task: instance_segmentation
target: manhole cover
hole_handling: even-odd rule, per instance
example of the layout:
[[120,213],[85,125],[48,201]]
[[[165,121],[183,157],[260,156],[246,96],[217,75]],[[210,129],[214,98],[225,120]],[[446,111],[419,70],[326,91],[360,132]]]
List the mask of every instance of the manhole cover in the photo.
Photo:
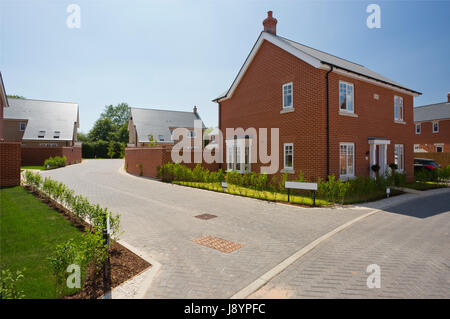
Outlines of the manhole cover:
[[211,215],[213,214],[204,213],[206,214],[203,214],[195,216],[195,217],[203,220],[207,220],[217,217],[216,215]]
[[242,247],[243,247],[243,245],[229,241],[216,237],[209,235],[193,240],[197,243],[210,248],[218,250],[225,253],[230,253]]

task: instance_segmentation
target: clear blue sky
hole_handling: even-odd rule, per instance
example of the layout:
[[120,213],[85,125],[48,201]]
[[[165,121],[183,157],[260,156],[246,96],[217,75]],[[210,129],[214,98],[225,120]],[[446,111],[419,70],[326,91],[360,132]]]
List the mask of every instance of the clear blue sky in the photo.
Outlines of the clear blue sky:
[[[262,29],[262,22],[268,10],[273,10],[278,21],[277,34],[361,64],[408,87],[422,92],[423,96],[415,98],[415,106],[444,101],[450,88],[450,1],[349,1],[217,0],[213,1],[191,0],[170,1],[136,0],[119,1],[77,0],[0,0],[0,66],[8,94],[22,95],[28,98],[79,102],[81,131],[88,132],[105,105],[126,102],[131,106],[191,111],[196,104],[207,126],[217,126],[217,105],[210,101],[229,87]],[[381,5],[381,29],[368,29],[366,25],[366,8],[371,2]],[[67,5],[75,3],[81,7],[81,29],[70,29],[66,27]]]

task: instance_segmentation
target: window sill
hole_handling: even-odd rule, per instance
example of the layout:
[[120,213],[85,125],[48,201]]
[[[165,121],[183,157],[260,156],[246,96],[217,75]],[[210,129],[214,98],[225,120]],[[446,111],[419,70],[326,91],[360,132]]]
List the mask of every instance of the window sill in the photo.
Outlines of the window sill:
[[355,176],[353,175],[340,175],[340,180],[346,181],[347,180],[355,179]]
[[354,113],[343,111],[339,111],[339,115],[351,117],[358,118],[358,115]]
[[394,120],[394,123],[401,124],[406,124],[406,122],[401,120]]
[[280,114],[288,113],[296,111],[295,110],[295,108],[293,107],[286,107],[288,108],[283,108],[280,112]]
[[290,168],[284,168],[279,171],[282,173],[284,173],[295,174],[295,170]]

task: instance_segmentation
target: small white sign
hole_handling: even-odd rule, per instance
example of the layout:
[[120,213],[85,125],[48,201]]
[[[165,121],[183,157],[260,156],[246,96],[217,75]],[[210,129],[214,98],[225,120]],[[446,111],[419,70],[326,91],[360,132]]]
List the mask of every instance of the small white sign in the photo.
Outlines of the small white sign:
[[298,182],[285,181],[285,188],[296,189],[311,190],[315,190],[315,192],[318,188],[318,187],[317,183]]
[[222,182],[222,188],[227,188],[227,182]]

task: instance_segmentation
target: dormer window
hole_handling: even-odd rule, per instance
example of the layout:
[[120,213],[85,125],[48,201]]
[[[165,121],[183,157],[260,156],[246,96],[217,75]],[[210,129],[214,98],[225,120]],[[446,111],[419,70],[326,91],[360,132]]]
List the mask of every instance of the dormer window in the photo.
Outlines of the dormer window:
[[26,123],[24,122],[20,122],[19,126],[19,130],[21,131],[25,131],[26,125]]
[[60,138],[60,131],[54,131],[54,133],[53,138],[57,139]]
[[160,141],[164,141],[164,136],[162,135],[158,135],[158,140]]
[[38,134],[38,138],[44,138],[45,136],[45,130],[40,130]]

